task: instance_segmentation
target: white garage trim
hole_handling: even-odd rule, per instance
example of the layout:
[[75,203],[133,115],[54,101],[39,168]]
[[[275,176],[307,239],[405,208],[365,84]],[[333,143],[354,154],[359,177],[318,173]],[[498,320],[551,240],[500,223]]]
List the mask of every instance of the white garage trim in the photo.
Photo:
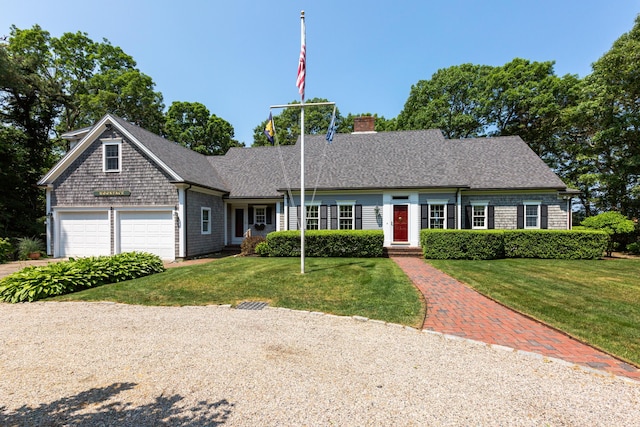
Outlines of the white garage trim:
[[54,257],[82,257],[106,255],[110,255],[111,251],[111,242],[110,211],[103,208],[100,210],[94,210],[68,211],[54,212],[54,223],[58,225],[56,228],[56,236],[54,248]]
[[141,251],[156,254],[164,260],[175,260],[175,226],[173,210],[160,207],[153,209],[139,209],[121,208],[114,210],[115,218],[115,245],[117,253],[133,251]]

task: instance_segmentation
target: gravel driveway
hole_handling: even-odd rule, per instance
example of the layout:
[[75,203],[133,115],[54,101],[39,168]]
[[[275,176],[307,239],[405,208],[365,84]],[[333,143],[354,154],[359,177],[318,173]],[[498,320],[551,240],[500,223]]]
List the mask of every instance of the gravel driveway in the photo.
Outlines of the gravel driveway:
[[0,426],[45,425],[136,425],[248,426],[295,425],[416,425],[552,425],[627,426],[640,425],[640,383],[587,371],[556,361],[392,325],[358,319],[271,308],[258,311],[232,309],[227,307],[146,307],[107,303],[50,303],[0,304]]

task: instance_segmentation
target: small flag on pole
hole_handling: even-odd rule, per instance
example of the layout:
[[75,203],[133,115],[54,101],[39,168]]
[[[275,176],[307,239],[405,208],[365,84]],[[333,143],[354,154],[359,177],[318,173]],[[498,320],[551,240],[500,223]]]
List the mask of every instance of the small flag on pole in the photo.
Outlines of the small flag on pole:
[[298,66],[298,69],[296,85],[298,87],[301,98],[304,102],[305,92],[306,62],[306,42],[305,29],[304,12],[302,12],[301,27],[301,48]]
[[332,116],[326,136],[326,140],[330,143],[331,143],[335,134],[337,126],[336,125],[336,106],[334,105],[333,113]]
[[266,136],[269,142],[269,143],[274,144],[274,140],[275,130],[271,111],[267,122],[267,123],[263,132]]

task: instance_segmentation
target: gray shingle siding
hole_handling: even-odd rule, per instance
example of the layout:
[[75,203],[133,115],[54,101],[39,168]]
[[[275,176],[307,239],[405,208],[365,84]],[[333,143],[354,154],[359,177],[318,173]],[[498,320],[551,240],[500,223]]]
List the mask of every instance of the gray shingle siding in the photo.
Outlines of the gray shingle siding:
[[[224,243],[224,202],[220,196],[211,195],[195,191],[187,190],[187,210],[187,257],[191,257],[216,252],[222,250]],[[201,208],[211,208],[211,213],[210,222],[211,230],[211,234],[202,234],[201,213]]]
[[[122,154],[121,172],[103,172],[103,155],[102,142],[98,138],[54,181],[51,202],[53,206],[125,206],[148,205],[175,205],[178,201],[176,187],[170,183],[167,175],[154,164],[130,142],[123,138],[121,146]],[[96,197],[93,193],[97,190],[127,190],[131,192],[131,196],[103,197]],[[105,131],[100,138],[119,138],[123,136],[114,131]]]
[[566,229],[568,217],[567,206],[567,201],[558,199],[556,193],[540,194],[535,194],[491,195],[463,196],[462,201],[463,208],[475,201],[488,201],[490,205],[495,206],[494,215],[496,229],[517,229],[517,206],[522,205],[524,201],[538,201],[548,206],[548,229]]

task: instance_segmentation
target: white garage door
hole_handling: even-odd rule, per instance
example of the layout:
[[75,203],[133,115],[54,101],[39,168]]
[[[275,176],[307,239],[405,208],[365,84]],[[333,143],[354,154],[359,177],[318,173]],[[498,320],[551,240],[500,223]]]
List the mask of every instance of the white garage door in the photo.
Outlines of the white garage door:
[[175,240],[174,223],[172,211],[137,211],[135,212],[120,212],[118,216],[119,220],[120,242],[120,252],[141,251],[155,254],[166,260],[175,260]]
[[105,255],[110,255],[110,229],[108,216],[108,212],[63,212],[59,214],[59,226],[60,232],[59,257],[81,257]]

